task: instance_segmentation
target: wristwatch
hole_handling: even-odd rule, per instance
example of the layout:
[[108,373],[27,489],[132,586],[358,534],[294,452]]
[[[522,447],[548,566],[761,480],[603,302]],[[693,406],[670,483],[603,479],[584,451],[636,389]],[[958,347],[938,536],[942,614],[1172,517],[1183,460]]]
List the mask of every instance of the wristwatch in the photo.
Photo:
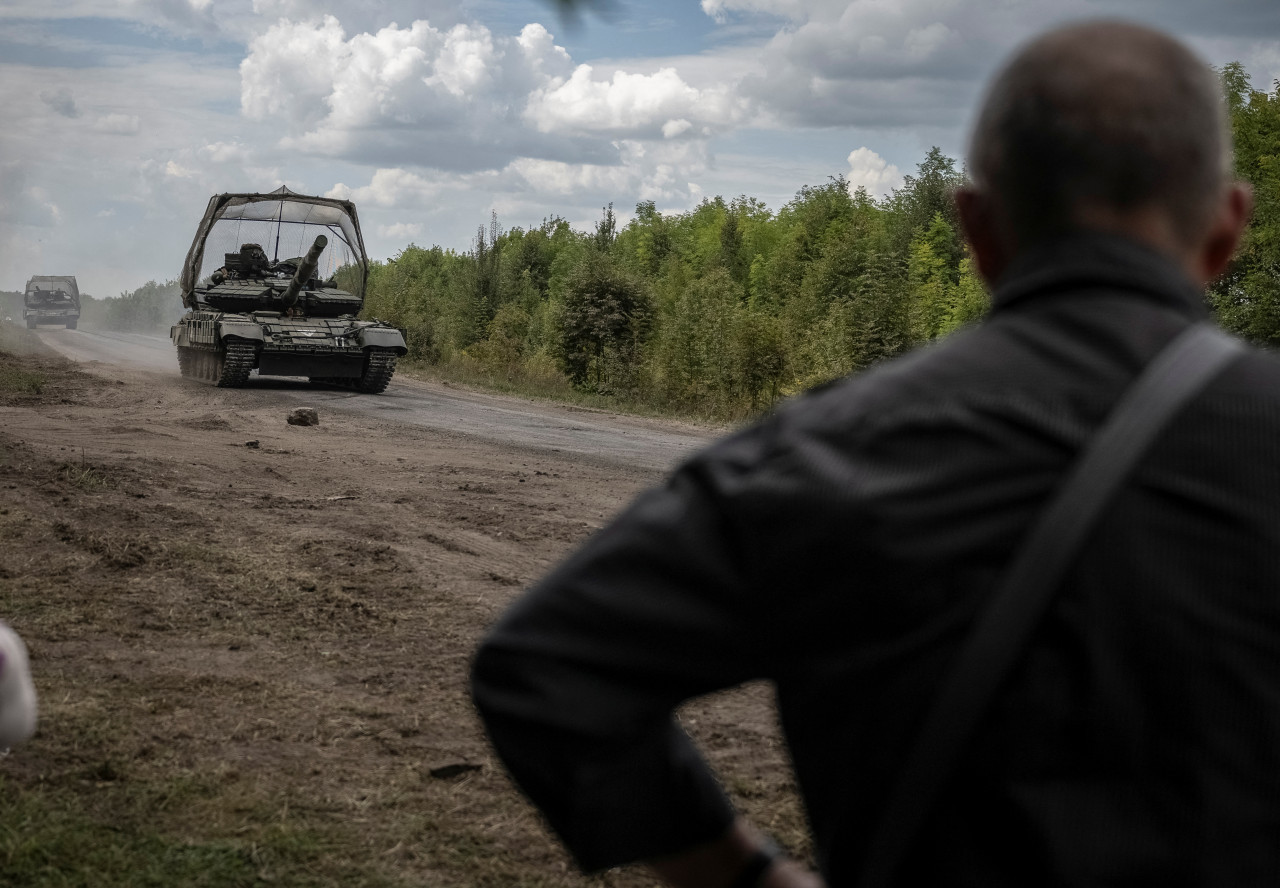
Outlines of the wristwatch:
[[784,852],[774,841],[766,836],[762,841],[761,847],[749,858],[736,878],[726,888],[757,888],[762,878],[766,872]]

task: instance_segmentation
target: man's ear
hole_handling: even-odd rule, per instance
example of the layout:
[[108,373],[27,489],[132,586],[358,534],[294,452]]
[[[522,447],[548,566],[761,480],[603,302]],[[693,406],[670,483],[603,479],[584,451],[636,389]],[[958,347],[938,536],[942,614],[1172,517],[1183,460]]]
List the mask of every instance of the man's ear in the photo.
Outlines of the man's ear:
[[998,212],[992,200],[985,193],[971,187],[966,186],[956,189],[954,195],[962,228],[974,255],[979,273],[990,288],[994,288],[1012,257],[1010,248],[1001,227]]
[[1221,275],[1227,268],[1240,242],[1253,210],[1253,196],[1251,186],[1242,182],[1236,182],[1229,187],[1221,199],[1213,222],[1201,242],[1197,258],[1199,267],[1195,269],[1202,281],[1206,285]]

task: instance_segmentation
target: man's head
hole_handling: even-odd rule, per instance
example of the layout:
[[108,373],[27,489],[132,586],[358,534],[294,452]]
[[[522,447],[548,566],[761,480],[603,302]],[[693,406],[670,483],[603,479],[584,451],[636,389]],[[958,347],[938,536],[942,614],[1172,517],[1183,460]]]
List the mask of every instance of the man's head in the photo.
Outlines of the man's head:
[[979,114],[970,145],[969,170],[973,185],[957,194],[962,217],[985,276],[996,280],[1012,256],[1042,241],[1074,231],[1107,231],[1139,239],[1175,257],[1194,278],[1205,282],[1221,272],[1235,246],[1250,208],[1248,191],[1230,183],[1231,152],[1220,83],[1212,70],[1180,43],[1154,30],[1120,22],[1094,22],[1064,27],[1045,34],[1022,49],[994,79]]

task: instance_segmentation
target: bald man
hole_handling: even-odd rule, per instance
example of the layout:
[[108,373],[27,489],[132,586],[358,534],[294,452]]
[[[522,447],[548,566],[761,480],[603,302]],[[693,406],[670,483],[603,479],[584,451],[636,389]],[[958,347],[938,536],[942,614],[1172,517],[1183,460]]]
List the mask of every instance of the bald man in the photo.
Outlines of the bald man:
[[[1150,29],[1106,21],[1054,30],[1022,49],[992,82],[969,146],[972,183],[957,194],[960,216],[994,301],[988,320],[937,345],[804,397],[692,458],[520,599],[493,629],[474,661],[473,693],[500,757],[586,870],[644,859],[671,885],[734,888],[859,884],[876,827],[924,716],[970,627],[1070,465],[1129,385],[1167,344],[1207,316],[1202,289],[1225,269],[1250,212],[1250,192],[1229,180],[1230,156],[1220,90],[1212,71],[1180,44]],[[1172,419],[1097,521],[1019,662],[923,819],[892,885],[1280,885],[1280,362],[1246,349]],[[820,875],[786,860],[734,812],[671,711],[685,699],[754,679],[772,680],[815,841]]]

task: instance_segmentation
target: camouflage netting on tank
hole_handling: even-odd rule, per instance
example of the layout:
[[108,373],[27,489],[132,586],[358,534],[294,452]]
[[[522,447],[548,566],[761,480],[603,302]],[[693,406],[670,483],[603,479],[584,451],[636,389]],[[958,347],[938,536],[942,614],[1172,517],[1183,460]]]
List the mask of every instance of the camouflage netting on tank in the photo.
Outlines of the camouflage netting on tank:
[[75,276],[39,275],[30,278],[25,287],[27,292],[44,291],[63,291],[77,300],[79,293]]
[[273,192],[262,194],[222,194],[211,198],[184,266],[181,282],[184,293],[189,293],[224,264],[226,254],[239,252],[245,244],[259,244],[270,262],[293,260],[304,256],[318,234],[324,234],[330,242],[320,257],[315,275],[321,280],[329,280],[342,267],[357,266],[355,297],[361,300],[367,267],[362,237],[354,205],[344,200],[300,195],[282,187]]

